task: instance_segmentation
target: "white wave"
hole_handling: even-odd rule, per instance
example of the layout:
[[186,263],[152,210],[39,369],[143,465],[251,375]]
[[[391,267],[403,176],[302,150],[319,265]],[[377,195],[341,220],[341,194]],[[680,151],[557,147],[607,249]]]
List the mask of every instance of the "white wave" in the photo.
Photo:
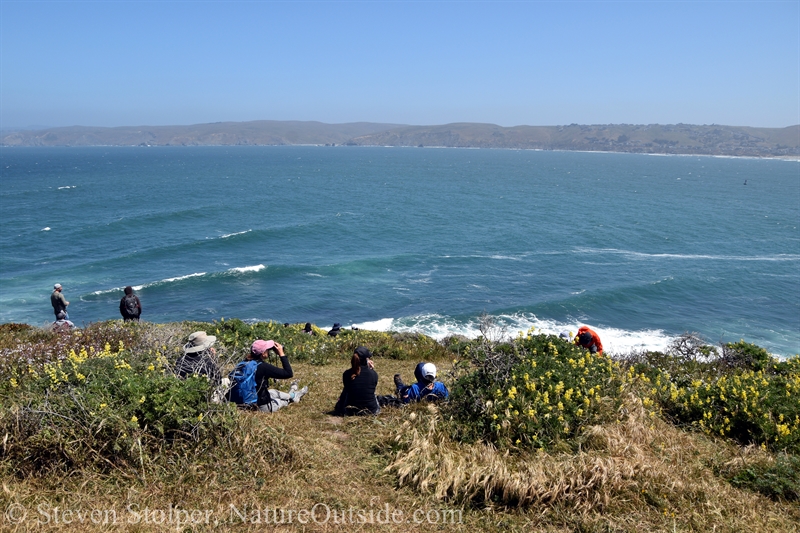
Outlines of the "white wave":
[[227,271],[229,272],[242,273],[253,272],[257,272],[265,269],[266,267],[262,264],[258,265],[232,268]]
[[311,277],[320,277],[320,278],[324,277],[323,275],[316,273],[307,273],[304,275]]
[[63,186],[56,188],[60,190],[63,189],[73,189],[78,187],[76,186]]
[[[107,289],[94,291],[89,294],[94,295],[99,295],[111,293],[116,292],[123,290],[122,286],[117,288]],[[137,287],[134,287],[134,290],[137,290]]]
[[218,238],[222,239],[227,238],[234,236],[248,233],[252,231],[252,229],[249,229],[244,231],[227,234],[222,235]]
[[43,228],[39,231],[49,231],[52,229],[49,227],[44,227],[46,228]]
[[159,281],[154,282],[140,286],[140,288],[145,287],[151,286],[164,283],[168,283],[182,280],[206,275],[205,271],[198,273],[194,273],[182,276],[175,277],[171,278],[167,278]]
[[394,319],[390,318],[385,318],[375,321],[371,321],[354,324],[352,326],[357,328],[362,329],[373,331],[388,331],[392,330],[392,324],[394,323]]
[[[205,271],[198,273],[194,273],[182,276],[164,279],[139,285],[132,286],[135,292],[146,288],[187,279],[206,275]],[[93,295],[99,295],[123,291],[125,287],[115,287],[108,289],[98,290],[91,293]]]
[[[591,324],[562,322],[538,318],[534,315],[520,313],[511,315],[495,315],[491,317],[494,323],[488,335],[493,340],[500,340],[514,338],[521,332],[525,334],[534,327],[534,334],[547,334],[558,335],[562,332],[568,332],[573,336],[581,326],[587,325],[599,334],[601,338],[605,352],[611,355],[629,353],[635,351],[665,351],[670,342],[675,338],[659,330],[641,330],[637,331],[598,327]],[[415,332],[424,334],[438,340],[454,335],[461,335],[473,340],[482,335],[480,317],[465,321],[437,314],[425,314],[397,319],[385,318],[377,321],[354,324],[358,328],[379,331]]]
[[581,248],[576,248],[576,252],[580,253],[603,254],[613,254],[630,256],[635,258],[684,259],[739,261],[795,261],[800,260],[800,255],[794,254],[778,254],[766,256],[745,256],[723,255],[693,254],[680,254],[660,253],[654,254],[609,248],[607,249]]
[[[124,291],[124,287],[115,287],[113,288],[94,291],[89,294],[93,295],[100,295],[114,293],[120,293]],[[138,286],[131,286],[136,292],[146,286],[144,285],[140,285]]]

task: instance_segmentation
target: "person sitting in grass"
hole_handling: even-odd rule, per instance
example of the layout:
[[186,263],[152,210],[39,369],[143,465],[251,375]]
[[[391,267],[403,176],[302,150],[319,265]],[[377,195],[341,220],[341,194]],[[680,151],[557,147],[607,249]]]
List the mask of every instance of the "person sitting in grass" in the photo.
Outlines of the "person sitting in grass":
[[[257,409],[262,412],[274,412],[293,403],[299,402],[302,397],[309,391],[307,386],[298,390],[297,381],[292,382],[289,393],[269,388],[269,379],[289,379],[293,377],[293,371],[282,345],[272,340],[258,340],[252,342],[249,359],[257,363],[254,372],[255,392]],[[262,359],[271,351],[274,351],[279,358],[282,368],[270,364]]]
[[334,409],[335,414],[341,416],[352,414],[362,415],[367,414],[378,414],[381,410],[375,393],[378,382],[378,375],[374,370],[371,353],[365,346],[359,346],[354,351],[351,361],[351,368],[345,371],[342,376],[343,390]]
[[188,338],[188,342],[183,346],[184,355],[179,358],[175,365],[175,372],[180,378],[185,379],[191,375],[206,376],[214,387],[220,386],[222,381],[218,363],[216,357],[216,350],[212,347],[216,341],[216,337],[212,335],[207,335],[206,331],[199,331],[192,333]]
[[398,395],[404,404],[414,402],[418,402],[424,399],[430,401],[446,400],[449,396],[449,392],[446,386],[440,381],[436,381],[437,369],[433,363],[427,363],[421,362],[415,367],[414,374],[417,381],[410,385],[405,385],[402,380],[400,374],[395,374],[394,380]]

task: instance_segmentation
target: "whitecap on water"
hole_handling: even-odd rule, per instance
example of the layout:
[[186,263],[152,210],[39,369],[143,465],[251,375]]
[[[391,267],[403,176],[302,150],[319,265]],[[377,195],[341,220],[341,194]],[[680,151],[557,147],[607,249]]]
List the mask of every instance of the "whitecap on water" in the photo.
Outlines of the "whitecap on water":
[[[565,330],[574,335],[581,326],[586,325],[598,333],[603,343],[604,351],[611,355],[620,355],[640,351],[665,351],[673,337],[660,330],[646,330],[636,331],[599,327],[591,324],[562,322],[538,318],[534,315],[517,313],[506,315],[491,315],[497,335],[493,340],[509,339],[518,336],[521,331],[524,335],[534,327],[534,334],[543,334],[558,335]],[[385,318],[380,320],[355,324],[358,328],[377,331],[415,332],[424,334],[438,340],[454,335],[462,335],[471,339],[481,336],[481,318],[477,317],[466,320],[435,314],[424,314],[397,319]]]
[[228,270],[228,272],[242,273],[253,272],[257,272],[262,270],[266,268],[263,264],[259,264],[259,265],[240,267],[233,268]]

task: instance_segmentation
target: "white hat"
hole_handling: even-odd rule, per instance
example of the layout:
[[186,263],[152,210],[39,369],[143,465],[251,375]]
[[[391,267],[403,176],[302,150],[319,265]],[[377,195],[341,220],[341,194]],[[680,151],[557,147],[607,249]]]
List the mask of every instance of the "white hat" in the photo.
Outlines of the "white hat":
[[61,289],[62,287],[63,286],[59,283],[57,283],[54,285],[54,289]]
[[207,335],[205,331],[198,331],[191,334],[188,338],[187,344],[185,344],[183,349],[185,353],[194,353],[203,351],[212,346],[216,341],[216,336]]
[[427,379],[431,381],[435,380],[437,372],[436,366],[432,363],[427,363],[423,365],[421,373]]

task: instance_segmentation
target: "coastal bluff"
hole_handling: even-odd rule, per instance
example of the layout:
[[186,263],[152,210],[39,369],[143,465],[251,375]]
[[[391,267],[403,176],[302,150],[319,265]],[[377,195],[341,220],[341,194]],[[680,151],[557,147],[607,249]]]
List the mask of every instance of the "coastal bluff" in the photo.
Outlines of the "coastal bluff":
[[739,126],[677,124],[671,125],[652,124],[648,125],[612,124],[603,125],[521,126],[505,127],[492,124],[468,123],[422,126],[362,122],[333,124],[310,121],[281,121],[262,120],[245,122],[221,122],[191,125],[102,127],[76,126],[29,130],[3,131],[0,135],[0,147],[48,146],[246,146],[295,145],[436,147],[597,151],[666,154],[800,158],[800,124],[783,128],[762,128]]

